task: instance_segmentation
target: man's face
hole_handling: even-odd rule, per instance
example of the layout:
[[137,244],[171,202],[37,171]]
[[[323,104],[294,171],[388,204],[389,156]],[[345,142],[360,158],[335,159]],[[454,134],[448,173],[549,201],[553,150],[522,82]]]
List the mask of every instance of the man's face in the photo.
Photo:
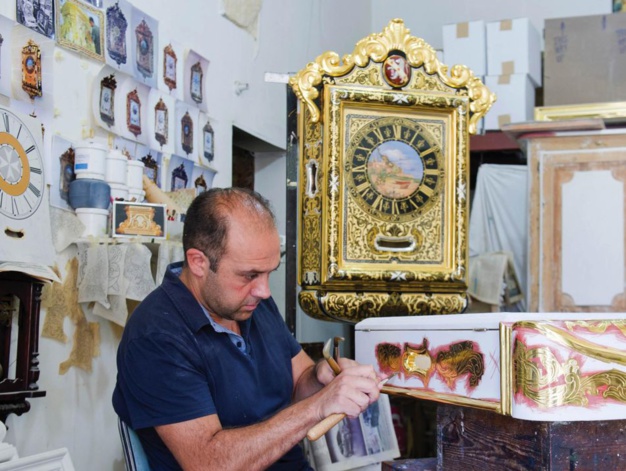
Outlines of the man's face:
[[230,226],[226,251],[219,262],[217,273],[207,268],[207,276],[201,294],[203,303],[216,320],[239,321],[248,319],[261,300],[266,299],[270,296],[269,279],[271,272],[278,268],[280,261],[280,243],[278,234],[275,228],[266,224],[245,223],[234,219]]

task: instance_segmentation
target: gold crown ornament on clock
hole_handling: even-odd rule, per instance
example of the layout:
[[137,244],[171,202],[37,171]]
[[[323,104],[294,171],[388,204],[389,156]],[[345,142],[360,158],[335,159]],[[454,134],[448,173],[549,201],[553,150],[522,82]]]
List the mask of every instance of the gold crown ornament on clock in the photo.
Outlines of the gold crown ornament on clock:
[[299,101],[298,128],[299,145],[298,258],[299,303],[307,314],[317,319],[356,322],[368,317],[460,313],[467,307],[469,189],[469,137],[495,100],[495,96],[467,66],[457,65],[449,68],[438,60],[434,49],[422,39],[412,36],[401,19],[394,19],[381,32],[360,40],[352,53],[341,58],[334,52],[325,52],[291,78],[290,84]]

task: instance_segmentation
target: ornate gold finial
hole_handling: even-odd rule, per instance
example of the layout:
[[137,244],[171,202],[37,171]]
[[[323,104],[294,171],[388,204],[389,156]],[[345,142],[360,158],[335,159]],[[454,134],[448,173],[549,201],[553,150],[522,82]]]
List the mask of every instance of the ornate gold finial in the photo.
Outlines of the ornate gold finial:
[[371,34],[357,43],[352,53],[340,58],[337,53],[329,51],[322,54],[291,78],[289,82],[297,97],[307,105],[314,123],[320,121],[320,111],[315,102],[319,95],[318,85],[322,83],[324,76],[339,77],[350,73],[355,66],[365,67],[369,61],[380,62],[384,61],[391,51],[403,51],[411,68],[422,68],[429,75],[437,75],[440,81],[450,87],[457,89],[466,89],[470,102],[469,132],[475,134],[478,122],[486,113],[497,98],[467,66],[455,65],[450,70],[438,60],[434,49],[422,39],[410,35],[410,31],[401,19],[394,19],[379,33]]

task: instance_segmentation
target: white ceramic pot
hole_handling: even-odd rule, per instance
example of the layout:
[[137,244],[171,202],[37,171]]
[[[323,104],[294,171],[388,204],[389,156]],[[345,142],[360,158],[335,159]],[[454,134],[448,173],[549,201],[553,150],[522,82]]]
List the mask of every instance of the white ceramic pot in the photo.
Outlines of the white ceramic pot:
[[106,156],[106,175],[105,179],[108,183],[127,184],[127,174],[128,158],[118,150],[113,150]]
[[140,161],[136,160],[129,160],[127,166],[127,178],[126,182],[130,190],[134,189],[141,191],[143,190],[143,183],[144,163]]
[[77,179],[87,178],[101,180],[105,180],[107,154],[107,150],[106,146],[93,140],[86,140],[75,146],[75,156],[74,171]]
[[108,225],[109,211],[105,209],[87,208],[78,208],[75,210],[77,216],[85,226],[85,230],[82,235],[84,237],[90,236],[99,237],[103,237],[108,235]]

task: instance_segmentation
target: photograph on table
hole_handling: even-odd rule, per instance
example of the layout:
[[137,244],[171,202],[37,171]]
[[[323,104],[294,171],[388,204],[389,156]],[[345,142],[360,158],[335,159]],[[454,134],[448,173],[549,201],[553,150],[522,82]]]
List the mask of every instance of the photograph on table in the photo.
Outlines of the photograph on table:
[[166,204],[130,203],[122,201],[116,201],[113,203],[112,218],[112,236],[119,237],[144,236],[154,238],[165,238],[166,230]]
[[102,33],[104,26],[104,15],[102,11],[88,4],[75,0],[56,0],[56,9],[55,13],[56,21],[56,39],[59,45],[78,52],[89,57],[100,61],[104,61],[104,39]]

